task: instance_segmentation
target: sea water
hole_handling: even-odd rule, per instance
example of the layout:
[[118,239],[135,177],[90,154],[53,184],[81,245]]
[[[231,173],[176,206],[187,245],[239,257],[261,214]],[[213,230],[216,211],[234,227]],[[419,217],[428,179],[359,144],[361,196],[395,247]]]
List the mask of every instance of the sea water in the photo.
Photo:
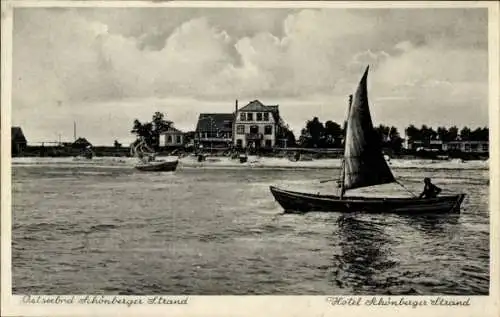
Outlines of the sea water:
[[[31,159],[14,162],[12,173],[12,282],[14,294],[165,294],[213,294],[330,294],[355,295],[388,294],[443,295],[447,294],[474,295],[488,294],[489,284],[489,174],[484,165],[460,164],[439,166],[427,164],[393,166],[394,173],[411,191],[418,192],[423,188],[422,179],[429,176],[446,193],[467,193],[461,214],[420,217],[411,216],[326,213],[285,214],[269,192],[269,185],[277,185],[287,189],[326,193],[335,193],[335,182],[320,184],[319,180],[337,177],[339,171],[333,168],[294,165],[257,168],[251,165],[227,167],[181,163],[175,173],[147,173],[135,171],[130,163],[119,159],[84,162],[63,162]],[[362,195],[408,196],[407,192],[396,184],[360,190]]]

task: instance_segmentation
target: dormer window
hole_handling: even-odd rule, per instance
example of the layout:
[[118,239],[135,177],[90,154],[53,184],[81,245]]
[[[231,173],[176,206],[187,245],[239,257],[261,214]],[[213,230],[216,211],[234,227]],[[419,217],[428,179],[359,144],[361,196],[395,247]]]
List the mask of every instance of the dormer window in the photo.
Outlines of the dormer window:
[[260,112],[256,114],[256,121],[262,121],[263,115],[262,117],[262,112],[261,114]]
[[246,113],[242,112],[241,114],[240,112],[240,121],[246,121]]
[[247,120],[249,121],[253,121],[253,113],[248,113],[247,116]]
[[269,121],[269,113],[267,112],[265,113],[264,114],[264,121]]

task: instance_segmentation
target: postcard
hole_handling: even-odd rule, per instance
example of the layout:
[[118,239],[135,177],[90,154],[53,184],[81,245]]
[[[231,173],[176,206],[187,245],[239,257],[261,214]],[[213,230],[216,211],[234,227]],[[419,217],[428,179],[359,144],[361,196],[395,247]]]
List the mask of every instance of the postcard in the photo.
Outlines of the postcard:
[[2,273],[1,316],[421,316],[499,316],[498,278],[499,264],[499,5],[495,2],[371,2],[303,1],[41,1],[2,1],[1,215]]

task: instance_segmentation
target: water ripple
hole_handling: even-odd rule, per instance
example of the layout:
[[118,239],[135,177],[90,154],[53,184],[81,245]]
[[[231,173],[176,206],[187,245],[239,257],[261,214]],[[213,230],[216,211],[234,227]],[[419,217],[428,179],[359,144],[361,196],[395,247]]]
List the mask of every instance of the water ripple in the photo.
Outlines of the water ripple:
[[[314,181],[325,178],[324,170],[242,169],[184,169],[168,174],[137,173],[128,167],[70,166],[16,166],[13,171],[13,214],[12,237],[13,293],[50,294],[81,293],[106,294],[199,294],[203,295],[306,294],[481,295],[489,293],[489,256],[488,171],[449,169],[395,169],[411,190],[418,192],[421,188],[421,179],[426,176],[449,192],[466,192],[462,214],[418,217],[409,216],[324,213],[285,214],[273,200],[267,187],[277,183],[291,188],[302,187],[311,192],[333,192],[332,186]],[[389,195],[401,194],[398,187],[383,187],[380,191]],[[371,189],[364,194],[377,193]]]

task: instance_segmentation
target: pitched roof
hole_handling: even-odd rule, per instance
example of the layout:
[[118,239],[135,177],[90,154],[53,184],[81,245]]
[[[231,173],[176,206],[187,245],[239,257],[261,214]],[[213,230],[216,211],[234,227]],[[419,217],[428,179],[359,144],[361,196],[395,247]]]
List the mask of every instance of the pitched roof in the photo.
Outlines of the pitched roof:
[[11,139],[16,142],[21,143],[26,143],[27,141],[21,128],[19,127],[11,127]]
[[234,113],[200,113],[198,121],[196,128],[196,132],[207,132],[211,131],[230,132],[232,131],[232,124],[234,120]]
[[83,145],[88,146],[86,145],[91,145],[91,143],[85,138],[83,138],[81,137],[77,139],[73,144],[74,145]]
[[170,126],[168,129],[160,133],[161,134],[178,133],[183,133],[182,131],[178,129],[173,126]]
[[259,100],[253,100],[245,106],[240,109],[239,110],[239,111],[252,112],[271,112],[276,122],[279,122],[280,117],[279,116],[279,105],[266,105],[262,104]]
[[245,106],[240,109],[240,111],[245,111],[252,112],[250,111],[260,112],[264,112],[269,111],[273,112],[278,110],[278,105],[266,105],[262,104],[259,100],[254,100],[250,102]]

